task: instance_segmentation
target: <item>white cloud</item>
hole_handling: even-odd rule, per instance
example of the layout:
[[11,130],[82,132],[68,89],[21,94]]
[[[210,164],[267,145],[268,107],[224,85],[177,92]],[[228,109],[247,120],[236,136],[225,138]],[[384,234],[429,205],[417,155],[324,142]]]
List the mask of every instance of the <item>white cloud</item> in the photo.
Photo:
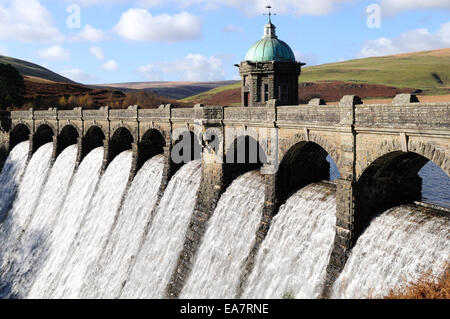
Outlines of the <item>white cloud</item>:
[[95,42],[99,42],[105,39],[105,35],[102,29],[97,29],[88,24],[87,24],[80,33],[72,38],[73,41],[82,41]]
[[7,38],[27,42],[59,42],[63,41],[64,37],[56,27],[52,23],[52,17],[49,11],[36,0],[12,0],[10,7],[3,7],[0,1],[0,38]]
[[62,75],[77,82],[90,82],[95,81],[95,77],[79,69],[67,69],[60,72]]
[[440,29],[433,34],[428,29],[424,28],[408,31],[395,38],[391,39],[382,37],[374,40],[370,40],[365,43],[358,54],[359,57],[379,56],[410,52],[430,50],[450,47],[450,21],[441,25]]
[[164,80],[164,74],[171,74],[177,76],[179,80],[192,81],[196,82],[201,81],[209,81],[222,80],[226,78],[223,66],[223,60],[217,56],[206,57],[199,54],[189,54],[187,56],[177,60],[169,62],[162,62],[141,66],[138,70],[138,72],[144,74],[148,80]]
[[3,45],[0,44],[0,55],[4,55],[6,56],[8,54],[7,47]]
[[129,40],[140,41],[171,42],[177,42],[195,39],[200,37],[202,22],[200,18],[187,12],[183,12],[174,15],[164,14],[154,16],[145,9],[130,9],[123,13],[118,23],[115,27],[115,31],[122,37]]
[[112,60],[110,60],[102,66],[103,69],[107,71],[113,72],[118,70],[118,63],[116,61]]
[[89,50],[92,55],[96,57],[95,58],[99,60],[103,60],[104,59],[104,55],[103,51],[100,47],[96,46],[94,46],[89,49]]
[[317,55],[313,53],[303,53],[299,51],[295,50],[293,51],[297,61],[299,61],[303,63],[306,63],[307,66],[317,65],[319,59]]
[[66,60],[70,58],[70,51],[58,45],[55,45],[43,50],[38,51],[38,54],[41,58],[49,60]]
[[236,33],[241,33],[245,30],[242,27],[233,25],[232,24],[228,24],[223,27],[223,31],[225,32]]
[[443,9],[450,10],[450,0],[381,0],[380,4],[384,14],[392,15],[404,11],[414,10],[421,9]]

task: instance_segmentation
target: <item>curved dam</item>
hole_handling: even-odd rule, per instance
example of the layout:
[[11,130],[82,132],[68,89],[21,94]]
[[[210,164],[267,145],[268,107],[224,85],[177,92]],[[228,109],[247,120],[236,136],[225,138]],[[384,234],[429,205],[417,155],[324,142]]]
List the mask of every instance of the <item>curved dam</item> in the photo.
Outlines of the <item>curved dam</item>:
[[[0,234],[3,244],[0,250],[0,290],[2,298],[169,298],[174,275],[180,267],[184,247],[191,237],[193,221],[199,216],[198,195],[201,188],[202,162],[195,159],[173,170],[166,187],[161,188],[166,173],[162,154],[152,156],[129,178],[133,160],[130,150],[119,152],[102,174],[104,147],[93,148],[76,167],[76,146],[69,146],[52,162],[52,143],[42,144],[28,161],[29,142],[21,142],[11,151],[1,174],[1,206],[4,218],[0,226]],[[193,249],[192,269],[181,286],[179,298],[321,298],[324,289],[335,237],[336,213],[336,183],[314,182],[288,195],[277,211],[264,238],[258,237],[265,219],[264,174],[250,166],[236,171],[235,177],[221,193],[213,210],[205,225],[205,232],[197,249]],[[423,273],[430,271],[436,276],[442,273],[450,257],[450,218],[444,213],[414,203],[389,209],[373,218],[356,242],[342,271],[331,288],[330,298],[375,298],[385,296],[390,290],[406,282],[418,280]],[[436,174],[434,165],[426,165],[419,174],[432,181]],[[424,191],[424,197],[433,195]]]

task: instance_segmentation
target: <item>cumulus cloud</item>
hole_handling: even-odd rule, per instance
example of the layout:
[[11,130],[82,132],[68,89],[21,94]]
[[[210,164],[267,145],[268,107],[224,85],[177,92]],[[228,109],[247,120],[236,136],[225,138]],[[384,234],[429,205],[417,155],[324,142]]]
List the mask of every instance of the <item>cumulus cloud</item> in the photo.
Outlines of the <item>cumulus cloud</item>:
[[384,14],[392,15],[404,11],[414,10],[421,9],[443,9],[450,10],[450,1],[446,0],[381,0],[380,4]]
[[162,62],[141,66],[138,70],[138,72],[144,74],[148,80],[164,80],[164,74],[168,74],[175,75],[180,80],[192,81],[196,82],[201,81],[211,81],[222,80],[226,78],[223,66],[223,60],[217,56],[206,57],[199,54],[189,54],[187,56],[177,60],[169,62]]
[[64,37],[56,27],[52,24],[52,17],[49,11],[36,0],[12,0],[10,7],[5,7],[0,4],[0,38],[7,38],[27,42],[59,42],[63,41]]
[[117,33],[122,37],[129,40],[140,41],[171,42],[177,42],[195,39],[200,37],[202,22],[200,18],[187,12],[183,12],[174,15],[164,14],[154,16],[145,9],[130,9],[123,13],[118,23],[114,28]]
[[95,77],[79,69],[67,69],[60,72],[62,75],[77,82],[90,82],[95,81]]
[[96,46],[94,46],[90,48],[89,51],[95,58],[99,60],[103,60],[104,59],[104,55],[103,51],[100,47]]
[[80,33],[72,38],[73,41],[80,41],[95,42],[99,42],[105,39],[105,35],[102,29],[97,29],[88,24],[87,24]]
[[107,62],[101,67],[105,70],[111,72],[119,70],[118,69],[118,63],[116,61],[112,60],[111,60]]
[[242,27],[233,25],[232,24],[228,24],[223,27],[223,31],[225,32],[234,33],[240,33],[244,31],[244,29]]
[[49,48],[38,51],[38,54],[41,58],[49,60],[66,60],[70,58],[70,51],[58,45],[57,45],[49,47]]
[[365,43],[358,54],[359,57],[379,56],[410,52],[418,51],[422,51],[450,47],[450,21],[441,25],[441,26],[434,34],[425,28],[411,30],[401,34],[397,37],[392,39],[382,37],[374,40],[370,40]]

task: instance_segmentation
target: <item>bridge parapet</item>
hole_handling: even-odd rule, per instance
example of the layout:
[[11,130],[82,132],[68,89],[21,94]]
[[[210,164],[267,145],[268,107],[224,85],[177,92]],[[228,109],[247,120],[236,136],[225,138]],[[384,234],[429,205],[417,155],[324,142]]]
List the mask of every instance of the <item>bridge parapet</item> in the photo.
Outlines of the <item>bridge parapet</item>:
[[301,105],[297,106],[281,106],[277,108],[277,124],[284,125],[288,124],[303,125],[318,124],[335,125],[339,125],[340,121],[340,108],[336,106],[322,106]]

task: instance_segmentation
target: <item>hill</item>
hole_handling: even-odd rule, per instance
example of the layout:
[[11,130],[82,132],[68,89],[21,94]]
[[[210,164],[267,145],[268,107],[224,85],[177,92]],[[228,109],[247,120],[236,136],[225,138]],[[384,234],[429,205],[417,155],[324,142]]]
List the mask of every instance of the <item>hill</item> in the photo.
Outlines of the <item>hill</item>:
[[214,82],[142,82],[120,83],[109,84],[91,85],[92,88],[113,88],[125,92],[133,90],[142,90],[160,95],[172,99],[181,99],[205,92],[218,87],[226,86],[238,83],[238,81],[218,81]]
[[6,64],[10,64],[16,68],[22,76],[26,76],[32,78],[36,80],[46,80],[54,82],[67,83],[74,84],[77,83],[69,79],[47,69],[39,65],[29,62],[13,58],[0,55],[0,63]]
[[[300,99],[306,100],[312,97],[321,97],[328,101],[334,101],[346,94],[357,94],[365,98],[393,97],[398,93],[414,91],[429,95],[436,94],[448,94],[450,90],[450,48],[438,50],[419,52],[381,57],[358,59],[303,68],[300,78]],[[185,102],[232,104],[238,103],[240,99],[240,83],[217,88],[207,92],[184,99]]]

